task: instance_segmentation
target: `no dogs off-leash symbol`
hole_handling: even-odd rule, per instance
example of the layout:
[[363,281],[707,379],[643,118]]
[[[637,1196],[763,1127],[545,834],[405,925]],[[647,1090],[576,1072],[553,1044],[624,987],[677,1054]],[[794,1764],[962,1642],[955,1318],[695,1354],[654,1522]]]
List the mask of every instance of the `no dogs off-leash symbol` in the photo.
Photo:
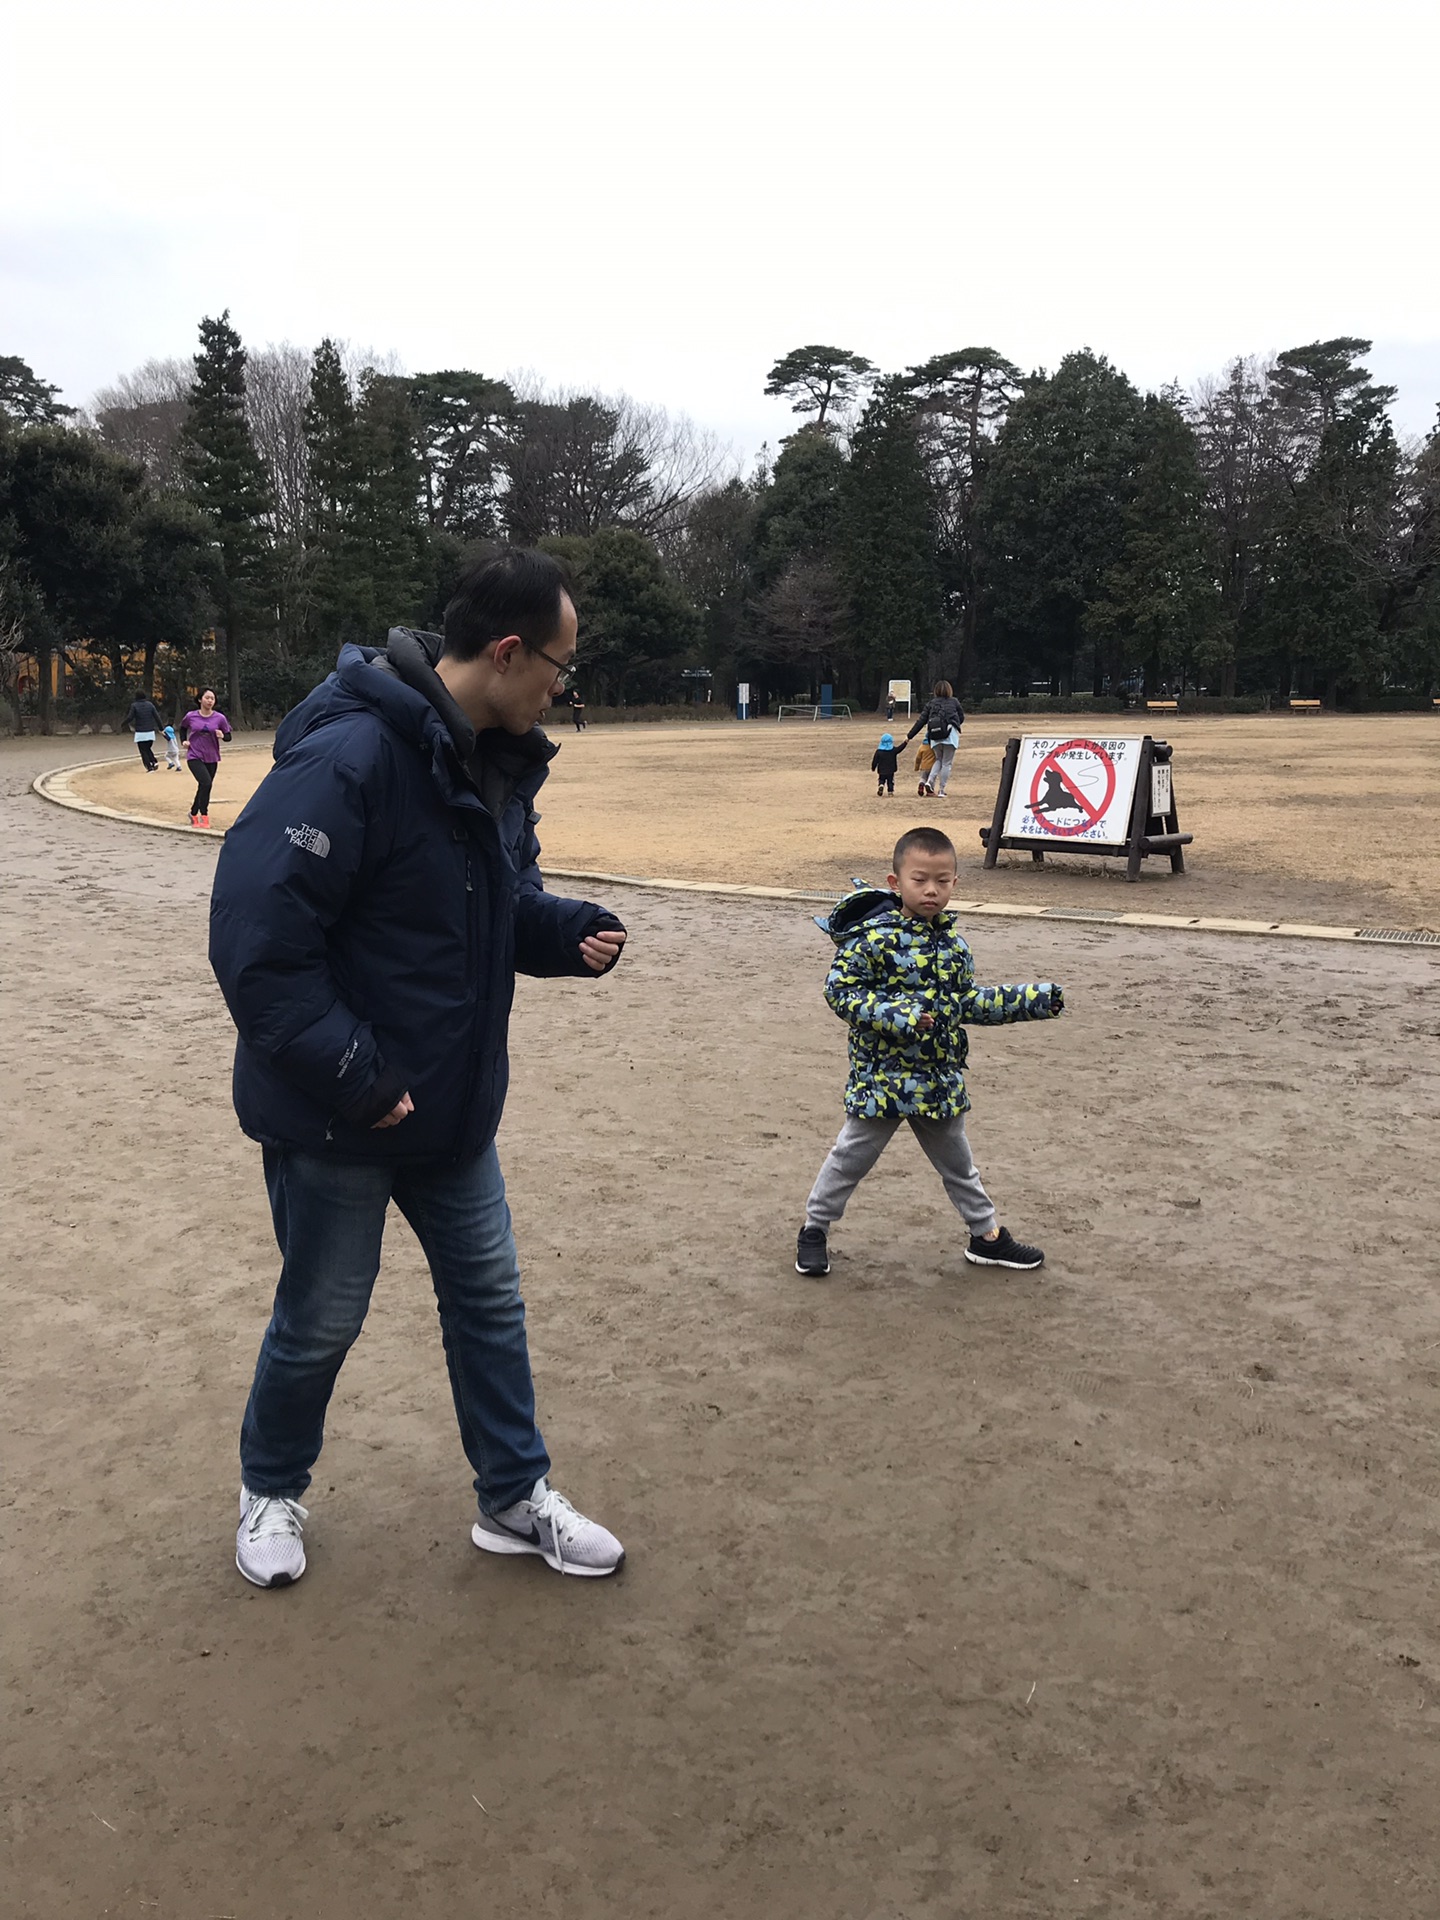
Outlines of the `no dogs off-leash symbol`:
[[1029,795],[1029,808],[1041,830],[1063,837],[1073,837],[1101,824],[1114,797],[1116,785],[1115,762],[1100,744],[1084,739],[1071,739],[1054,748],[1035,768]]

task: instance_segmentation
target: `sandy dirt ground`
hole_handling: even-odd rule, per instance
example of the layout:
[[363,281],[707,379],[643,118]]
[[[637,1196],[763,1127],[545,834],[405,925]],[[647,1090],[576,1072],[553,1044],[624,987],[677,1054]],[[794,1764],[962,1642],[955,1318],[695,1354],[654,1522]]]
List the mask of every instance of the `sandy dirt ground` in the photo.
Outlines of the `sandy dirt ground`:
[[[477,1555],[430,1292],[417,1247],[397,1221],[369,1326],[342,1376],[311,1501],[307,1578],[280,1594],[249,1589],[233,1569],[236,1430],[277,1266],[258,1165],[228,1106],[229,1025],[203,955],[214,842],[111,824],[49,806],[27,790],[39,768],[81,756],[74,741],[0,746],[3,865],[5,1587],[4,1910],[18,1920],[351,1920],[466,1915],[841,1920],[1431,1920],[1440,1907],[1439,1344],[1433,1149],[1440,1104],[1436,955],[1048,923],[977,925],[981,977],[1064,981],[1065,1020],[975,1035],[973,1137],[1004,1219],[1049,1249],[1044,1275],[1000,1277],[964,1266],[957,1223],[913,1143],[898,1140],[836,1234],[832,1277],[805,1283],[791,1269],[799,1206],[838,1122],[844,1035],[818,993],[829,946],[799,906],[623,893],[633,950],[604,984],[523,982],[513,1029],[514,1088],[501,1140],[524,1261],[540,1405],[560,1484],[628,1543],[624,1573],[600,1584]],[[564,776],[545,795],[552,843],[611,865]],[[581,755],[672,751],[594,734]]]
[[[914,777],[898,781],[895,799],[877,800],[868,766],[882,723],[875,721],[593,727],[577,737],[557,718],[555,737],[563,744],[545,795],[544,848],[557,865],[646,876],[843,888],[852,874],[883,876],[897,830],[920,821],[942,822],[961,854],[961,890],[967,898],[1440,930],[1440,842],[1429,824],[1440,786],[1440,715],[1285,716],[1192,720],[1169,725],[1182,827],[1196,835],[1183,879],[1171,875],[1168,859],[1149,860],[1139,883],[1126,885],[1121,861],[1050,855],[1040,870],[1026,854],[1004,853],[998,869],[985,873],[977,828],[990,822],[1006,738],[1044,727],[1032,717],[982,717],[967,723],[946,801],[920,802]],[[145,774],[132,756],[87,778],[86,795],[124,810],[153,811],[183,822],[194,787],[188,775]],[[218,828],[230,823],[269,764],[268,745],[228,753],[210,817]],[[1135,720],[1114,731],[1144,732]]]

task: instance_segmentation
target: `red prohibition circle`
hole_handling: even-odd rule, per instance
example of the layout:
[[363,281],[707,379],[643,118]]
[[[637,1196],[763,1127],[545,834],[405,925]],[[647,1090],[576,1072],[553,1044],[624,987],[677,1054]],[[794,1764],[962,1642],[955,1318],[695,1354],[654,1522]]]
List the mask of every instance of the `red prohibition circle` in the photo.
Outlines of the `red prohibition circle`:
[[[1116,770],[1112,759],[1096,742],[1082,738],[1075,738],[1057,745],[1037,766],[1030,790],[1029,810],[1042,831],[1057,837],[1073,837],[1097,825],[1108,809],[1116,791]],[[1069,779],[1060,763],[1060,756],[1078,747],[1089,752],[1105,767],[1107,784],[1104,798],[1098,808],[1093,808],[1078,786]],[[1065,827],[1057,826],[1044,814],[1035,810],[1044,773],[1053,767],[1085,816],[1075,826]]]

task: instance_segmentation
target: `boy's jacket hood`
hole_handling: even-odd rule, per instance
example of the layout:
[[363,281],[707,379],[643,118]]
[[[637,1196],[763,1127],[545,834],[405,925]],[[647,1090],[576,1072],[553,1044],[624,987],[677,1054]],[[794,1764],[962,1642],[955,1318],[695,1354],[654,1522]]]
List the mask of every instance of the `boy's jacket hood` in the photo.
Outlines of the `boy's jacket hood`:
[[[856,878],[852,880],[853,891],[842,898],[827,916],[814,916],[816,924],[830,935],[838,947],[865,925],[885,923],[888,916],[899,922],[905,917],[899,895],[888,889],[879,888]],[[954,916],[946,912],[936,916],[935,925],[948,926],[953,924]]]

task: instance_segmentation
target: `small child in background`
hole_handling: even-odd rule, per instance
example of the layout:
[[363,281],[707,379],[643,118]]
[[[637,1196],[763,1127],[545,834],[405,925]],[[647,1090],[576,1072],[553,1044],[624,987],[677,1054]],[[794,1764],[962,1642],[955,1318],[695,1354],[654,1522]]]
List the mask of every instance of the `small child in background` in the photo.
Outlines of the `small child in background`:
[[937,757],[934,748],[923,740],[917,750],[914,764],[919,777],[918,793],[920,797],[927,797],[932,791],[930,781]]
[[174,727],[167,725],[163,730],[167,770],[181,771],[181,757],[179,744]]
[[872,758],[871,769],[878,776],[877,797],[894,794],[894,783],[899,754],[892,733],[886,732],[881,736],[876,752]]

